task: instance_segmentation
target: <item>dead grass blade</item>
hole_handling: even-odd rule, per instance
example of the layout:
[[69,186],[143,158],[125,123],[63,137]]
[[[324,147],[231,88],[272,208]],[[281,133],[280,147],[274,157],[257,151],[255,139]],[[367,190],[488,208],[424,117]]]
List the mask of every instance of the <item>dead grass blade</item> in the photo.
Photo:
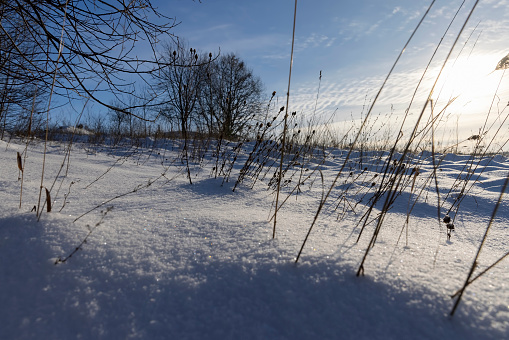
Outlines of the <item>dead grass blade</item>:
[[45,187],[46,194],[46,198],[47,212],[51,212],[51,198],[49,190],[46,188]]
[[290,60],[290,66],[289,75],[287,96],[286,109],[284,119],[284,123],[282,139],[281,144],[281,154],[279,172],[277,184],[276,199],[275,203],[274,218],[273,233],[272,237],[274,240],[276,232],[277,216],[279,202],[279,197],[283,172],[283,166],[285,146],[286,137],[287,129],[288,111],[290,94],[290,90],[292,70],[293,62],[294,51],[295,35],[296,17],[297,7],[297,0],[295,0],[294,10],[292,41]]
[[23,171],[22,160],[21,155],[18,151],[17,153],[17,164],[18,168],[22,173]]

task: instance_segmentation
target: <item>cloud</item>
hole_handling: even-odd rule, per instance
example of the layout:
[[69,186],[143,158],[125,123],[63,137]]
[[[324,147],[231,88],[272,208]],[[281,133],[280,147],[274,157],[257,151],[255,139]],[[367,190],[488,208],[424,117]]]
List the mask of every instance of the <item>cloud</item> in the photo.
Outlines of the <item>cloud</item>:
[[[436,9],[429,14],[429,18],[439,18],[445,17],[446,19],[448,18],[452,18],[452,14],[453,14],[458,10],[454,10],[454,12],[450,7],[446,6],[439,7],[441,8]],[[444,14],[445,12],[445,16]]]
[[[292,106],[291,110],[308,115],[313,113],[316,105],[316,112],[326,118],[337,110],[337,118],[344,119],[351,116],[358,117],[371,104],[384,81],[385,75],[371,76],[361,78],[348,78],[337,81],[333,79],[322,79],[318,102],[316,102],[318,83],[309,85],[298,86],[292,93],[291,100]],[[392,75],[378,99],[375,111],[385,113],[390,112],[391,108],[395,108],[395,114],[403,114],[410,102],[416,86],[422,74],[422,70],[415,69],[396,73]],[[430,88],[430,76],[426,80],[421,90],[417,93],[415,104],[422,105]]]
[[325,46],[326,47],[331,47],[334,43],[336,40],[336,38],[333,38],[329,39]]
[[233,25],[234,24],[220,24],[222,25],[217,25],[213,26],[200,30],[203,35],[206,35],[216,31],[228,31],[232,29]]
[[301,38],[297,37],[296,42],[295,51],[300,52],[309,49],[313,49],[323,47],[330,47],[335,43],[336,38],[331,38],[323,34],[312,33],[305,37]]
[[408,20],[400,26],[401,22],[394,19],[395,16],[402,17],[407,16],[408,11],[400,7],[394,7],[392,10],[369,18],[375,18],[379,20],[370,20],[363,17],[357,18],[335,18],[335,22],[337,22],[339,27],[338,34],[340,36],[343,43],[354,41],[360,41],[367,37],[376,34],[386,39],[388,30],[394,31],[394,25],[399,25],[398,31],[402,29],[408,24]]
[[189,32],[184,35],[189,38],[192,45],[201,50],[207,52],[216,52],[220,47],[221,53],[228,53],[230,52],[239,53],[241,57],[256,56],[259,58],[278,59],[286,58],[288,55],[287,51],[288,40],[288,36],[283,34],[277,33],[252,34],[248,35],[238,33],[234,25],[226,24],[212,27],[202,31],[196,32]]
[[509,31],[509,19],[500,19],[488,19],[481,22],[479,31],[481,32],[481,43],[489,44],[495,46],[509,48],[507,44],[507,38],[506,34],[500,32],[505,32]]
[[509,1],[507,0],[487,0],[481,5],[488,6],[493,6],[491,7],[497,9],[501,8],[505,8],[509,7]]
[[[458,79],[447,72],[443,73],[447,83],[441,81],[437,84],[433,98],[436,105],[435,112],[440,112],[445,109],[441,123],[441,132],[448,136],[452,130],[455,137],[458,133],[461,140],[473,134],[483,124],[491,105],[497,84],[502,74],[489,73],[499,59],[490,54],[479,54],[473,53],[456,62],[454,66],[459,75],[471,74],[471,76]],[[333,114],[336,122],[352,123],[365,115],[383,82],[385,74],[358,78],[323,78],[318,100],[318,82],[299,86],[292,92],[290,109],[309,117],[316,113],[320,123],[325,123]],[[372,117],[387,121],[387,116],[400,122],[411,101],[416,87],[423,72],[422,68],[407,69],[398,71],[391,76],[372,111]],[[409,112],[409,119],[404,128],[405,133],[412,127],[425,102],[440,67],[440,63],[435,63],[429,70],[418,91]],[[499,112],[504,112],[509,96],[509,83],[503,83],[497,93],[497,99],[491,109],[490,121],[497,127],[500,122]],[[461,117],[459,131],[456,132],[458,117]],[[431,111],[427,108],[425,115],[427,121]],[[460,93],[451,94],[448,90],[460,90]],[[459,95],[451,105],[447,104],[452,98]]]

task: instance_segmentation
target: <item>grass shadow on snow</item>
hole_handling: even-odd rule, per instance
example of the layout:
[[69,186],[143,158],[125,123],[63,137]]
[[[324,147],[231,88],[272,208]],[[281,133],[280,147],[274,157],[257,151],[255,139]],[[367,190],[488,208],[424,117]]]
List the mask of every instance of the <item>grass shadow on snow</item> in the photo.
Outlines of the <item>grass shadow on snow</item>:
[[191,186],[187,183],[178,185],[179,190],[183,190],[190,191],[195,194],[202,196],[216,197],[219,196],[236,195],[242,191],[242,186],[238,187],[234,193],[232,190],[235,184],[235,179],[231,179],[227,182],[220,178],[207,178],[205,179],[195,180]]
[[[97,256],[91,247],[66,264],[55,266],[48,261],[51,251],[43,248],[38,224],[34,224],[15,241],[33,240],[34,246],[31,253],[16,255],[16,243],[8,240],[9,235],[15,235],[22,221],[0,220],[0,228],[10,227],[10,232],[2,232],[1,261],[2,283],[8,278],[10,284],[2,285],[0,318],[7,322],[0,328],[0,337],[4,339],[79,338],[109,339],[116,338],[149,339],[299,339],[316,338],[373,339],[396,338],[428,339],[434,337],[472,339],[502,338],[503,334],[481,323],[469,324],[476,316],[470,317],[468,305],[463,305],[453,320],[445,316],[451,305],[451,301],[421,287],[398,288],[366,278],[355,278],[351,268],[346,268],[332,260],[312,259],[297,266],[287,262],[278,262],[263,254],[251,254],[235,261],[204,260],[199,262],[188,259],[169,264],[165,271],[151,272],[149,267],[142,270],[136,264],[137,259],[116,258],[114,253]],[[28,271],[20,270],[24,265]]]

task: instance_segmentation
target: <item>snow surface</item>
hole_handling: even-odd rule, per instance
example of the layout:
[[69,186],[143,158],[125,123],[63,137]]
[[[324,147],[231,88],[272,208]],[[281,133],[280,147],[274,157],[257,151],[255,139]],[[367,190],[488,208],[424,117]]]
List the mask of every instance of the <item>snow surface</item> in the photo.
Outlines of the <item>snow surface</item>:
[[[46,161],[44,187],[52,188],[53,212],[43,214],[39,222],[31,210],[38,200],[43,152],[43,143],[30,145],[26,154],[22,208],[18,209],[20,183],[15,152],[23,153],[25,146],[19,142],[0,142],[0,339],[498,339],[509,338],[509,259],[505,259],[467,288],[454,317],[449,316],[454,300],[449,297],[463,285],[509,169],[509,161],[500,156],[472,171],[477,180],[462,203],[454,222],[456,227],[451,239],[447,240],[445,226],[437,221],[436,196],[433,183],[425,184],[432,167],[429,159],[422,160],[414,188],[424,188],[409,219],[408,229],[404,229],[409,198],[417,199],[417,190],[407,186],[386,218],[380,234],[365,263],[365,276],[356,277],[356,272],[374,229],[374,223],[368,225],[356,244],[360,229],[358,223],[372,194],[371,183],[379,183],[380,164],[371,163],[365,172],[358,169],[340,178],[306,245],[297,266],[294,261],[317,209],[323,189],[327,190],[342,163],[343,152],[332,149],[325,163],[318,164],[324,177],[323,185],[318,172],[302,188],[302,192],[289,198],[278,213],[277,236],[273,241],[271,216],[275,193],[266,186],[271,175],[253,184],[248,180],[232,191],[246,154],[241,154],[228,182],[211,176],[215,162],[211,154],[191,169],[193,185],[189,185],[177,148],[169,142],[157,148],[112,148],[75,144],[68,163],[58,172],[64,161],[67,144],[54,142],[49,146]],[[508,202],[503,200],[480,258],[478,271],[487,267],[509,251]],[[468,156],[446,155],[440,165],[439,182],[443,199],[450,190],[452,198],[459,193],[454,180],[468,161]],[[92,229],[86,243],[64,263],[54,264],[58,258],[65,259],[85,238]],[[105,204],[73,222],[76,218],[106,201],[129,192],[133,192]],[[283,188],[282,201],[287,197],[288,187]]]

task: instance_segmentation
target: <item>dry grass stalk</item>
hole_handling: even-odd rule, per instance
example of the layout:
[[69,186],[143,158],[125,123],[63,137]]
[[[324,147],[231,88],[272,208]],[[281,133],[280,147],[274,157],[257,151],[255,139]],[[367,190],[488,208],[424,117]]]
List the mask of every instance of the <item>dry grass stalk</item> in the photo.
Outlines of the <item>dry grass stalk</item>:
[[293,59],[294,54],[295,32],[296,20],[297,4],[297,0],[295,0],[294,11],[293,25],[292,38],[292,42],[290,58],[290,64],[288,85],[287,96],[286,109],[284,119],[283,134],[281,144],[281,156],[280,161],[279,174],[277,184],[276,199],[275,203],[274,218],[273,233],[272,237],[274,240],[276,232],[277,216],[279,201],[279,197],[283,173],[283,169],[284,153],[286,136],[287,130],[288,110],[290,94],[291,77],[292,73]]
[[20,153],[18,151],[17,153],[17,164],[18,168],[21,173],[21,175],[20,177],[18,173],[18,180],[21,180],[20,195],[19,208],[21,208],[22,201],[23,183],[23,179],[24,175],[22,158]]
[[17,164],[18,168],[22,173],[23,171],[22,160],[21,155],[18,151],[17,153]]
[[430,5],[417,25],[393,64],[370,106],[370,107],[351,145],[343,163],[332,183],[328,191],[320,202],[316,213],[299,251],[296,258],[295,263],[297,263],[301,255],[310,234],[330,194],[335,186],[348,162],[353,151],[361,135],[366,124],[369,120],[373,109],[380,95],[388,80],[410,42],[419,28],[435,2],[434,0]]
[[[505,192],[509,184],[509,174],[505,180],[503,185],[498,199],[487,227],[471,267],[464,284],[461,289],[452,296],[452,298],[457,297],[457,298],[450,314],[452,316],[453,316],[462,298],[464,292],[467,286],[476,279],[487,271],[484,271],[476,277],[471,280],[471,278],[478,264],[478,260],[483,247],[486,242],[490,229],[494,222],[496,215],[501,203]],[[507,255],[507,254],[488,268],[489,269],[496,264]]]
[[45,187],[46,194],[46,198],[47,212],[51,212],[51,198],[49,190],[46,188]]

